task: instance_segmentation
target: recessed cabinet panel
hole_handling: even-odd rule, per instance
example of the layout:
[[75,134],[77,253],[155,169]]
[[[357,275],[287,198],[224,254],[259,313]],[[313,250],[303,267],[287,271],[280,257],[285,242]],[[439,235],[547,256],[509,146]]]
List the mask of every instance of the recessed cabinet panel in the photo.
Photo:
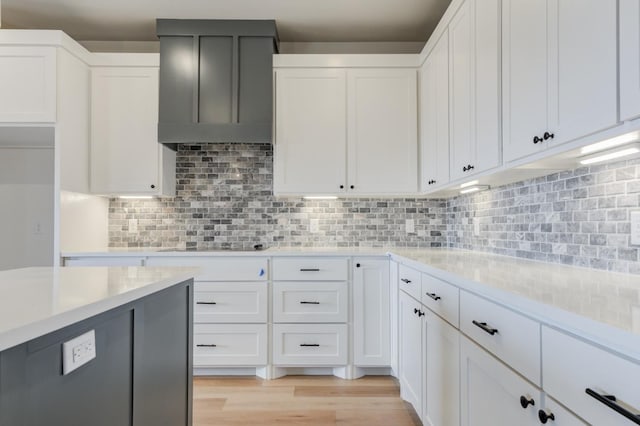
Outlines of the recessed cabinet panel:
[[241,366],[267,365],[268,355],[267,351],[268,343],[267,324],[194,324],[194,364],[198,367]]
[[209,282],[197,282],[195,286],[194,299],[194,322],[199,323],[262,323],[267,321],[268,303],[268,287],[266,283],[242,282],[225,283]]
[[242,36],[238,38],[239,48],[238,56],[239,66],[239,93],[238,118],[240,123],[264,123],[271,125],[273,118],[273,86],[272,73],[264,71],[272,68],[272,58],[275,51],[274,40],[270,38]]
[[201,36],[200,41],[199,70],[199,97],[198,122],[212,124],[232,123],[232,119],[233,61],[233,37],[211,37]]
[[427,191],[435,187],[441,186],[449,182],[449,59],[448,32],[445,32],[427,58],[421,70],[421,86],[420,90],[421,116],[420,134],[422,166],[420,187],[422,191]]
[[344,282],[274,282],[273,287],[273,322],[285,323],[303,322],[308,323],[332,322],[336,323],[348,321],[348,284]]
[[636,0],[620,0],[619,4],[620,12],[619,21],[620,47],[620,120],[623,121],[635,118],[640,116],[640,3]]
[[348,356],[348,332],[346,324],[273,324],[273,364],[283,366],[338,366],[347,364]]
[[422,379],[424,370],[422,336],[423,321],[419,313],[423,309],[419,302],[415,300],[403,291],[399,291],[399,362],[400,374],[399,379],[402,399],[411,403],[418,415],[422,418],[423,400]]
[[332,69],[284,69],[276,71],[276,104],[274,170],[274,193],[292,193],[315,194],[344,192],[346,183],[346,75],[344,70]]
[[179,36],[164,36],[160,48],[160,79],[163,83],[160,87],[160,98],[164,101],[160,104],[159,113],[159,122],[168,123],[190,123],[194,121],[193,110],[193,97],[194,93],[193,84],[196,66],[193,55],[193,37]]
[[358,193],[410,193],[417,191],[417,78],[415,70],[379,69],[354,69],[348,71],[348,168],[348,188]]
[[3,46],[0,50],[0,99],[0,122],[8,123],[33,122],[46,122],[51,123],[56,121],[56,49],[52,47],[19,47]]

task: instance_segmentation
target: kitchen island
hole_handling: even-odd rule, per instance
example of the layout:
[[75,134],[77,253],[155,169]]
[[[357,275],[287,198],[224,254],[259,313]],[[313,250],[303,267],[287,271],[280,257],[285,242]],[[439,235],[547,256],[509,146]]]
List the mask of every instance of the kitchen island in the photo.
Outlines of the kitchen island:
[[193,278],[195,270],[191,268],[163,268],[98,267],[94,268],[29,268],[0,272],[0,426],[137,425],[191,425]]

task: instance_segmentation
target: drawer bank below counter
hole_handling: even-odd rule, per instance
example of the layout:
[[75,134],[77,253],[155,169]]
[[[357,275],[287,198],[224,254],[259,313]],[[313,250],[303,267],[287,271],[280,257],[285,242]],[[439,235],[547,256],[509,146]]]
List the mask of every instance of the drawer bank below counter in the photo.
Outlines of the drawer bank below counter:
[[86,424],[94,426],[131,425],[191,425],[192,385],[192,277],[196,271],[189,268],[28,268],[0,272],[0,426],[62,426]]

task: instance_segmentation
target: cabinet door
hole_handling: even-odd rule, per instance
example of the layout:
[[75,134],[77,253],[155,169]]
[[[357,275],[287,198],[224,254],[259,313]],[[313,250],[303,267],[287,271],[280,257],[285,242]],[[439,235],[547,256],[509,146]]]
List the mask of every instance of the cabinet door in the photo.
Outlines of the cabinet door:
[[503,71],[502,81],[503,97],[503,153],[505,162],[513,160],[541,151],[545,144],[532,142],[535,135],[542,136],[547,129],[547,100],[549,87],[548,78],[547,34],[546,30],[547,14],[547,3],[543,0],[503,0],[502,8],[503,41],[502,45]]
[[[539,424],[537,415],[537,411],[541,403],[540,391],[481,348],[465,337],[461,336],[460,346],[461,356],[461,426],[531,426]],[[533,401],[533,405],[529,404],[525,409],[521,405],[522,396],[527,401]]]
[[550,87],[548,131],[555,135],[548,143],[557,144],[575,139],[617,125],[617,0],[548,0],[549,17],[548,22],[550,47],[549,54],[549,83]]
[[420,100],[421,108],[420,132],[421,146],[421,179],[420,186],[422,191],[427,191],[434,187],[448,183],[449,178],[449,61],[448,32],[445,32],[427,58],[421,70]]
[[274,193],[279,194],[293,193],[302,194],[330,194],[344,192],[346,187],[346,90],[345,71],[337,69],[285,69],[276,71],[276,101],[274,163]]
[[479,3],[475,0],[467,0],[459,9],[449,25],[450,101],[451,179],[463,178],[498,166],[500,161],[500,117],[499,86],[500,64],[499,66],[500,36],[499,2],[495,0],[483,1]]
[[161,146],[158,142],[157,133],[158,107],[158,68],[133,68],[105,67],[92,69],[91,134],[91,192],[102,194],[156,194],[161,186],[160,176]]
[[9,46],[0,48],[0,122],[5,123],[37,122],[46,123],[52,123],[56,121],[56,49],[52,47],[16,47]]
[[361,194],[392,194],[417,192],[417,169],[417,71],[412,69],[355,69],[348,72],[348,187],[350,192]]
[[389,260],[354,259],[353,279],[354,345],[354,364],[360,366],[390,366],[390,299]]
[[459,331],[425,308],[426,318],[423,329],[423,342],[425,342],[425,368],[423,389],[424,395],[423,423],[427,425],[440,426],[460,426],[460,364]]
[[422,306],[419,303],[405,293],[400,291],[399,302],[399,338],[400,380],[401,398],[412,404],[419,417],[422,417],[422,380],[423,368],[422,345],[422,318],[417,314]]
[[636,0],[620,0],[620,29],[620,105],[620,120],[622,121],[631,119],[640,116],[640,3]]

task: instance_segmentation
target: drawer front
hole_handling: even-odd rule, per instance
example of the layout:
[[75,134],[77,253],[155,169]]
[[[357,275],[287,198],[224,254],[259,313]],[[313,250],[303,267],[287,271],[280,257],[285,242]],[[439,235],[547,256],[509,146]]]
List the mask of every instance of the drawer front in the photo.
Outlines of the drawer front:
[[347,322],[348,316],[348,286],[346,282],[305,282],[301,283],[281,282],[273,282],[273,321],[283,323]]
[[244,366],[251,366],[266,365],[268,360],[268,336],[266,324],[194,324],[194,367]]
[[619,405],[634,413],[640,413],[640,365],[548,327],[542,327],[542,344],[544,391],[591,424],[596,425],[629,425],[636,424],[586,392],[589,389],[600,395],[614,395]]
[[273,324],[273,361],[275,365],[286,366],[338,366],[347,364],[348,352],[348,333],[346,324]]
[[422,290],[421,295],[421,303],[427,307],[454,326],[459,327],[459,290],[458,288],[439,279],[426,274],[422,274],[421,285]]
[[540,324],[530,319],[498,305],[464,291],[460,291],[460,330],[487,350],[508,364],[522,375],[535,384],[540,385]]
[[266,323],[268,307],[268,285],[264,282],[259,283],[251,282],[221,283],[207,282],[196,282],[194,296],[194,323]]
[[547,395],[545,395],[543,410],[547,416],[553,415],[554,419],[553,421],[547,419],[547,424],[550,426],[556,425],[565,426],[587,426],[587,424],[585,423],[557,402]]
[[344,258],[304,257],[297,257],[293,258],[273,258],[273,280],[282,281],[348,281],[348,259]]
[[404,265],[400,265],[399,270],[399,288],[419,301],[421,300],[421,272],[409,267]]
[[64,266],[70,267],[77,266],[100,266],[111,267],[134,266],[143,266],[143,257],[126,257],[88,257],[64,258]]
[[199,256],[195,257],[187,256],[166,257],[149,257],[146,262],[146,266],[192,266],[200,268],[200,272],[195,278],[196,281],[264,281],[268,280],[268,259],[261,257],[249,258],[219,257],[211,257]]

